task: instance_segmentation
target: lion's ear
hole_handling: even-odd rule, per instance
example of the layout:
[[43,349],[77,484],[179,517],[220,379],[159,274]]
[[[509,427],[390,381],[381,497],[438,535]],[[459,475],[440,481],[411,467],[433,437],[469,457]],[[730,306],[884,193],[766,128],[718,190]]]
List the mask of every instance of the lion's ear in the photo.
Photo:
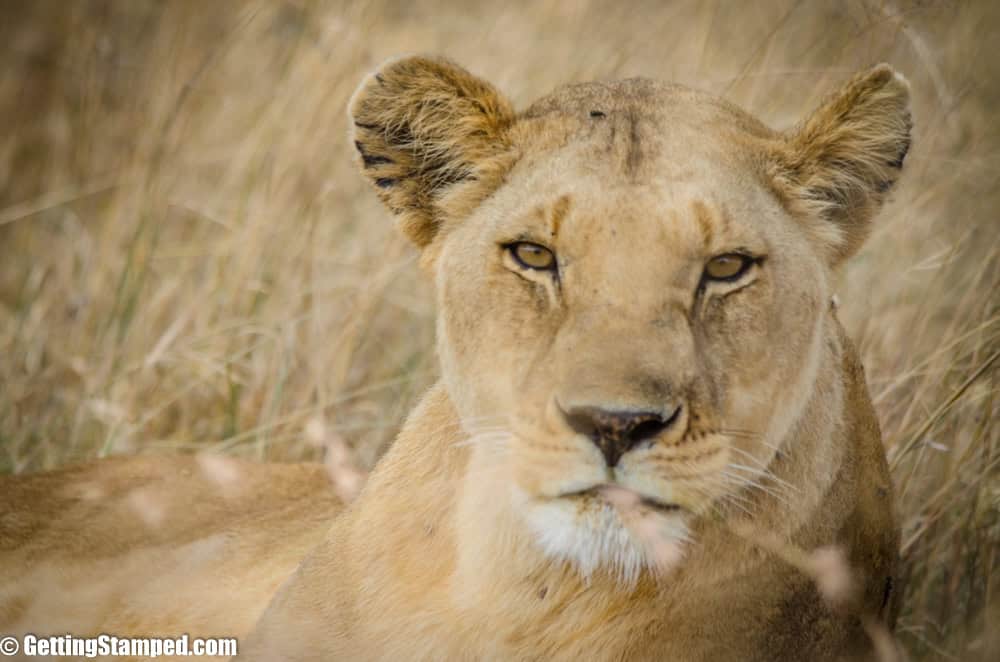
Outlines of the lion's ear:
[[[403,232],[420,247],[426,246],[434,239],[447,214],[466,213],[493,190],[510,161],[509,130],[514,121],[514,113],[509,103],[494,87],[447,60],[427,57],[410,57],[386,63],[364,81],[354,95],[349,107],[354,144],[359,154],[358,164],[382,200],[397,217]],[[444,198],[460,198],[465,209],[443,208]]]
[[909,107],[909,84],[887,64],[880,64],[857,75],[823,103],[797,128],[783,136],[771,160],[772,178],[779,193],[792,210],[804,217],[825,244],[833,265],[855,253],[868,235],[871,220],[899,175],[910,144],[911,118]]

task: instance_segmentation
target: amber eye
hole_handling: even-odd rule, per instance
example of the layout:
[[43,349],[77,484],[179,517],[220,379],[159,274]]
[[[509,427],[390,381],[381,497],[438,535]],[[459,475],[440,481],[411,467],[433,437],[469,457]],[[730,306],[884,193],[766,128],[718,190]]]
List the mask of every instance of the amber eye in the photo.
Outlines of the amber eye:
[[526,268],[538,270],[551,270],[555,268],[556,264],[555,256],[552,251],[540,245],[528,242],[517,242],[507,246],[507,248],[518,263],[522,266]]
[[730,253],[717,256],[709,260],[705,268],[705,275],[708,279],[723,281],[730,281],[735,280],[746,273],[753,263],[752,258],[738,253]]

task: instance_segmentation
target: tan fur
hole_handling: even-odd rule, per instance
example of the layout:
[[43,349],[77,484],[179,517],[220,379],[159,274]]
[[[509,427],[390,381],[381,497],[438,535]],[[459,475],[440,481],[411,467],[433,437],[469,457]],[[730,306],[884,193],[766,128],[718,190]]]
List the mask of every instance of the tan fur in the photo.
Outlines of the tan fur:
[[867,236],[871,218],[878,209],[885,194],[896,181],[910,144],[911,119],[908,106],[908,82],[886,65],[881,65],[859,75],[826,101],[820,109],[775,148],[771,173],[776,187],[800,217],[824,220],[838,230],[833,254],[839,261],[855,252]]
[[[176,618],[168,627],[242,635],[270,589],[309,541],[322,538],[270,603],[240,655],[250,660],[828,660],[861,658],[871,653],[861,621],[886,621],[898,543],[888,471],[861,366],[829,303],[832,269],[858,246],[902,163],[910,139],[906,84],[884,64],[857,76],[792,132],[776,132],[724,101],[685,88],[640,79],[564,87],[517,115],[494,88],[445,60],[410,58],[389,63],[364,82],[350,105],[360,165],[416,244],[437,284],[442,381],[427,394],[352,506],[323,534],[320,521],[336,508],[327,496],[295,494],[289,468],[256,467],[258,502],[231,507],[199,479],[183,498],[197,523],[161,522],[149,542],[68,495],[102,474],[112,483],[134,471],[128,461],[47,477],[9,480],[7,513],[35,524],[14,526],[12,567],[20,578],[72,564],[91,571],[103,556],[128,564],[137,552],[189,558],[179,540],[199,539],[241,514],[239,553],[198,565],[159,566],[146,577],[164,578],[180,567],[206,591],[190,613],[168,590],[154,594]],[[626,452],[610,470],[593,441],[575,431],[563,411],[581,407],[679,413],[662,432]],[[825,602],[809,577],[748,540],[746,530],[804,551],[835,545],[848,556],[858,589],[837,609]],[[658,540],[680,556],[667,563],[607,500],[586,489],[611,484],[680,509],[654,513]],[[703,266],[714,256],[740,251],[760,258],[743,279],[732,283],[702,281]],[[558,275],[521,269],[504,246],[517,240],[544,244],[558,256]],[[131,611],[130,632],[152,632],[161,626],[153,612]],[[23,592],[0,603],[0,623],[24,613]],[[63,523],[49,534],[36,531],[49,515]],[[219,507],[195,516],[193,504],[203,500]],[[266,504],[303,509],[276,517]],[[108,537],[69,540],[97,527]],[[244,588],[233,598],[217,588],[228,584]],[[87,628],[110,628],[99,614]],[[103,507],[122,511],[120,494]],[[256,593],[261,572],[270,580]]]
[[[510,162],[501,156],[510,152],[506,134],[515,117],[510,104],[488,83],[471,76],[444,59],[411,58],[399,61],[372,74],[352,100],[350,106],[354,132],[354,141],[360,163],[372,179],[382,200],[397,216],[402,231],[420,247],[430,243],[442,218],[437,204],[443,190],[470,179],[482,183],[480,190],[489,190]],[[480,201],[475,199],[468,203],[469,208]]]
[[249,630],[274,592],[318,541],[340,508],[323,467],[312,465],[267,465],[214,456],[180,457],[142,457],[109,459],[37,475],[0,477],[0,634],[87,635],[216,637],[243,635]]

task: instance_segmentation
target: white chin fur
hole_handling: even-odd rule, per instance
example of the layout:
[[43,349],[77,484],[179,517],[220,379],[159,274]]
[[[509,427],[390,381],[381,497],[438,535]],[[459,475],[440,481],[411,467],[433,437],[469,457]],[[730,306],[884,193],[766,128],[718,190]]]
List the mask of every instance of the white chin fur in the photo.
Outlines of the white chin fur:
[[518,510],[523,514],[543,553],[550,558],[570,563],[586,580],[598,569],[608,569],[626,586],[633,586],[644,569],[661,573],[681,557],[681,545],[687,540],[688,529],[680,516],[655,514],[655,540],[642,539],[626,527],[615,508],[610,503],[581,510],[576,503],[562,500],[531,501],[523,494],[518,494]]

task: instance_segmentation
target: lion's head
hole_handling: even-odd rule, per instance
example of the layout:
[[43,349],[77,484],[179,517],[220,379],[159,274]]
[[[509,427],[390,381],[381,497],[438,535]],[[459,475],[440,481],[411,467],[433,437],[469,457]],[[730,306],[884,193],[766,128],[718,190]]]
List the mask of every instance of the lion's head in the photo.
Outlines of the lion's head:
[[470,440],[472,463],[503,476],[511,502],[549,555],[574,561],[583,571],[614,564],[629,575],[649,562],[648,553],[598,491],[608,484],[627,489],[660,514],[666,534],[682,539],[691,520],[735,499],[765,472],[814,391],[830,304],[832,270],[863,242],[870,220],[900,171],[909,143],[908,84],[884,64],[858,75],[792,131],[774,132],[741,110],[707,94],[643,79],[567,86],[517,114],[495,88],[445,60],[416,57],[387,63],[363,83],[351,105],[351,119],[361,166],[407,234],[419,247],[436,280],[439,309],[439,348],[444,382]]

